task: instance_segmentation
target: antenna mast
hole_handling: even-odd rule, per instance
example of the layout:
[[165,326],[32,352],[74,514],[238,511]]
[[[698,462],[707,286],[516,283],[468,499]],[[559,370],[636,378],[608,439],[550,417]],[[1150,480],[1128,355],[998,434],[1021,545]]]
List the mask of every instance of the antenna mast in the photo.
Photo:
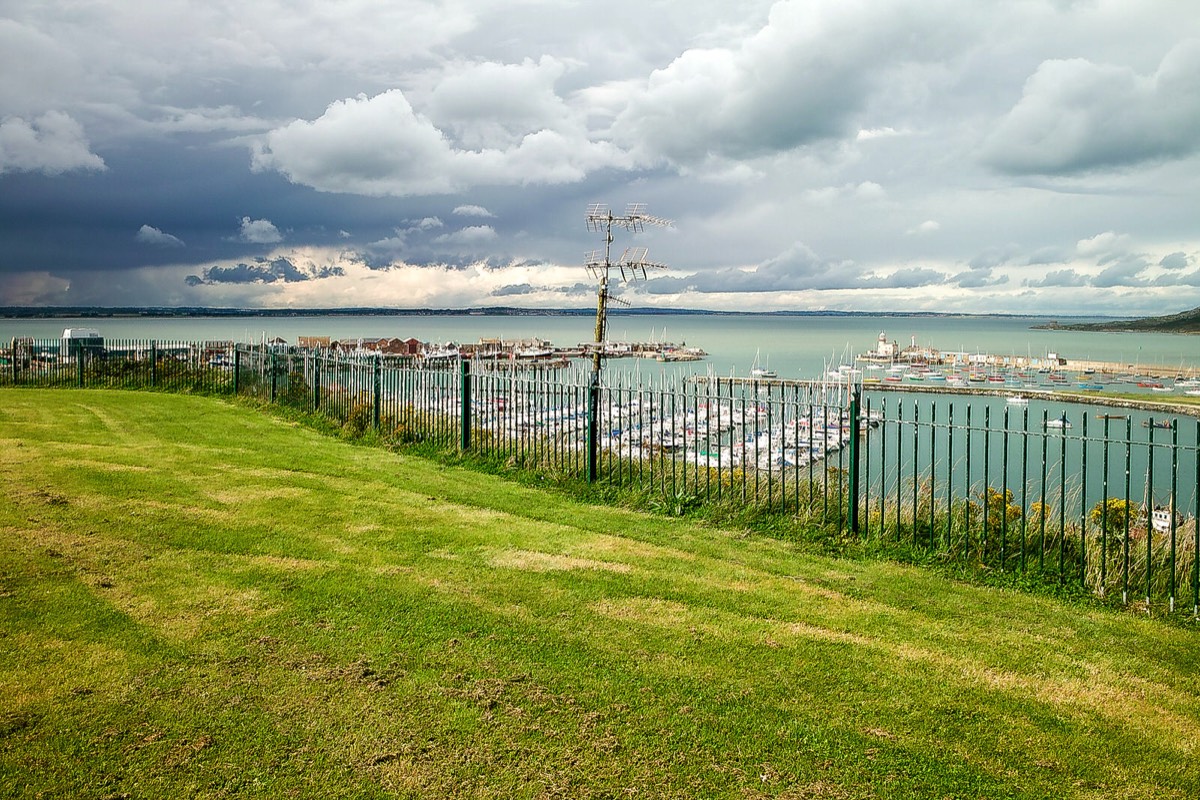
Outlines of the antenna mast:
[[587,254],[585,265],[591,275],[599,280],[595,334],[595,348],[593,352],[593,384],[598,385],[602,362],[607,323],[608,306],[610,302],[629,305],[624,301],[610,294],[610,274],[614,268],[619,270],[622,282],[645,280],[649,269],[666,269],[665,265],[648,260],[646,247],[627,247],[618,262],[612,263],[611,258],[614,226],[634,233],[641,232],[647,224],[670,228],[672,221],[646,214],[644,203],[632,203],[627,205],[624,214],[615,215],[606,204],[590,204],[587,210],[586,219],[588,231],[605,234],[605,246],[602,254],[598,249]]

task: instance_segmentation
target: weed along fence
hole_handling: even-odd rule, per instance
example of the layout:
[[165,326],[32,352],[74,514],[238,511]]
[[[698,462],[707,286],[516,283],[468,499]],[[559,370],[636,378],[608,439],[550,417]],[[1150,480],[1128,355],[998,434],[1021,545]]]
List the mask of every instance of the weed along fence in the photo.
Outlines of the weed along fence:
[[107,342],[97,344],[19,339],[1,354],[0,384],[16,386],[146,388],[246,396],[324,416],[356,434],[375,433],[385,440],[468,452],[539,474],[596,483],[643,496],[648,503],[678,514],[700,506],[773,513],[836,533],[896,547],[917,548],[1001,570],[1042,574],[1150,608],[1200,610],[1200,420],[1163,412],[1080,405],[1050,395],[865,392],[843,383],[753,380],[610,371],[598,386],[587,371],[520,368],[510,362],[414,361],[409,358],[219,343]]
[[871,395],[863,403],[864,418],[879,422],[862,428],[859,471],[868,488],[859,491],[861,535],[894,538],[1002,569],[1056,573],[1062,581],[1078,581],[1099,594],[1149,602],[1165,601],[1171,610],[1181,603],[1195,612],[1200,604],[1200,533],[1196,521],[1200,514],[1200,420],[1132,411],[1002,395],[969,398],[923,394],[915,398]]

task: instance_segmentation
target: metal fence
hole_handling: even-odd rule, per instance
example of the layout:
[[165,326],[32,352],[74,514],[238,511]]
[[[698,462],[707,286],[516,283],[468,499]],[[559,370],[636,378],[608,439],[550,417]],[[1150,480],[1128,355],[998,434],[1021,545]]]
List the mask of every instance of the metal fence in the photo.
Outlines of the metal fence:
[[51,339],[15,338],[0,350],[0,384],[48,388],[53,387],[159,389],[167,391],[217,393],[233,391],[234,342],[196,342],[137,340],[73,341],[69,339]]
[[0,382],[15,385],[144,388],[238,394],[321,414],[354,432],[497,457],[512,467],[621,487],[677,513],[702,505],[723,505],[733,513],[775,512],[843,536],[914,548],[1007,571],[1039,572],[1132,602],[1200,610],[1200,421],[1170,413],[1082,405],[1046,393],[1025,397],[999,392],[900,394],[834,382],[759,381],[665,373],[650,377],[613,369],[599,386],[584,369],[554,370],[510,361],[415,363],[411,358],[210,343],[106,342],[103,348],[75,350],[54,341],[13,340]]

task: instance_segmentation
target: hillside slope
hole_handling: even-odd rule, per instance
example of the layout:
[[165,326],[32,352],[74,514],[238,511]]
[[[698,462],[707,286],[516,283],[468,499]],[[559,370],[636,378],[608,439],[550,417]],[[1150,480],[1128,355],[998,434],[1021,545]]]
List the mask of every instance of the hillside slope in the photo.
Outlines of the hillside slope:
[[786,544],[573,501],[490,477],[332,440],[240,407],[205,398],[101,391],[4,390],[0,397],[0,698],[0,796],[487,797],[928,797],[1193,798],[1200,794],[1200,690],[1196,633],[1152,620],[954,582],[890,563],[841,561],[801,554]]
[[1200,332],[1200,307],[1175,314],[1137,319],[1090,323],[1064,324],[1053,323],[1042,327],[1061,330],[1100,331],[1112,331],[1180,333],[1195,334]]

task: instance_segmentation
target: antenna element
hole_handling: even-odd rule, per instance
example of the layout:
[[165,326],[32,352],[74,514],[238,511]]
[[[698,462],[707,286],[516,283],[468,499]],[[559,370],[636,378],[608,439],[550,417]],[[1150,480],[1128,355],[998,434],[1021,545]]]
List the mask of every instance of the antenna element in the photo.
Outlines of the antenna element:
[[607,325],[607,311],[610,301],[628,306],[628,303],[611,295],[609,287],[610,275],[615,267],[624,283],[647,279],[648,269],[666,269],[664,264],[651,261],[647,258],[647,249],[643,247],[627,247],[617,262],[610,261],[614,227],[634,233],[642,232],[645,226],[671,227],[672,221],[646,214],[644,202],[627,204],[624,214],[614,215],[607,204],[595,203],[588,206],[586,218],[587,229],[591,232],[605,234],[604,251],[594,250],[585,255],[585,266],[592,277],[598,280],[597,311],[593,360],[593,384],[598,385]]

